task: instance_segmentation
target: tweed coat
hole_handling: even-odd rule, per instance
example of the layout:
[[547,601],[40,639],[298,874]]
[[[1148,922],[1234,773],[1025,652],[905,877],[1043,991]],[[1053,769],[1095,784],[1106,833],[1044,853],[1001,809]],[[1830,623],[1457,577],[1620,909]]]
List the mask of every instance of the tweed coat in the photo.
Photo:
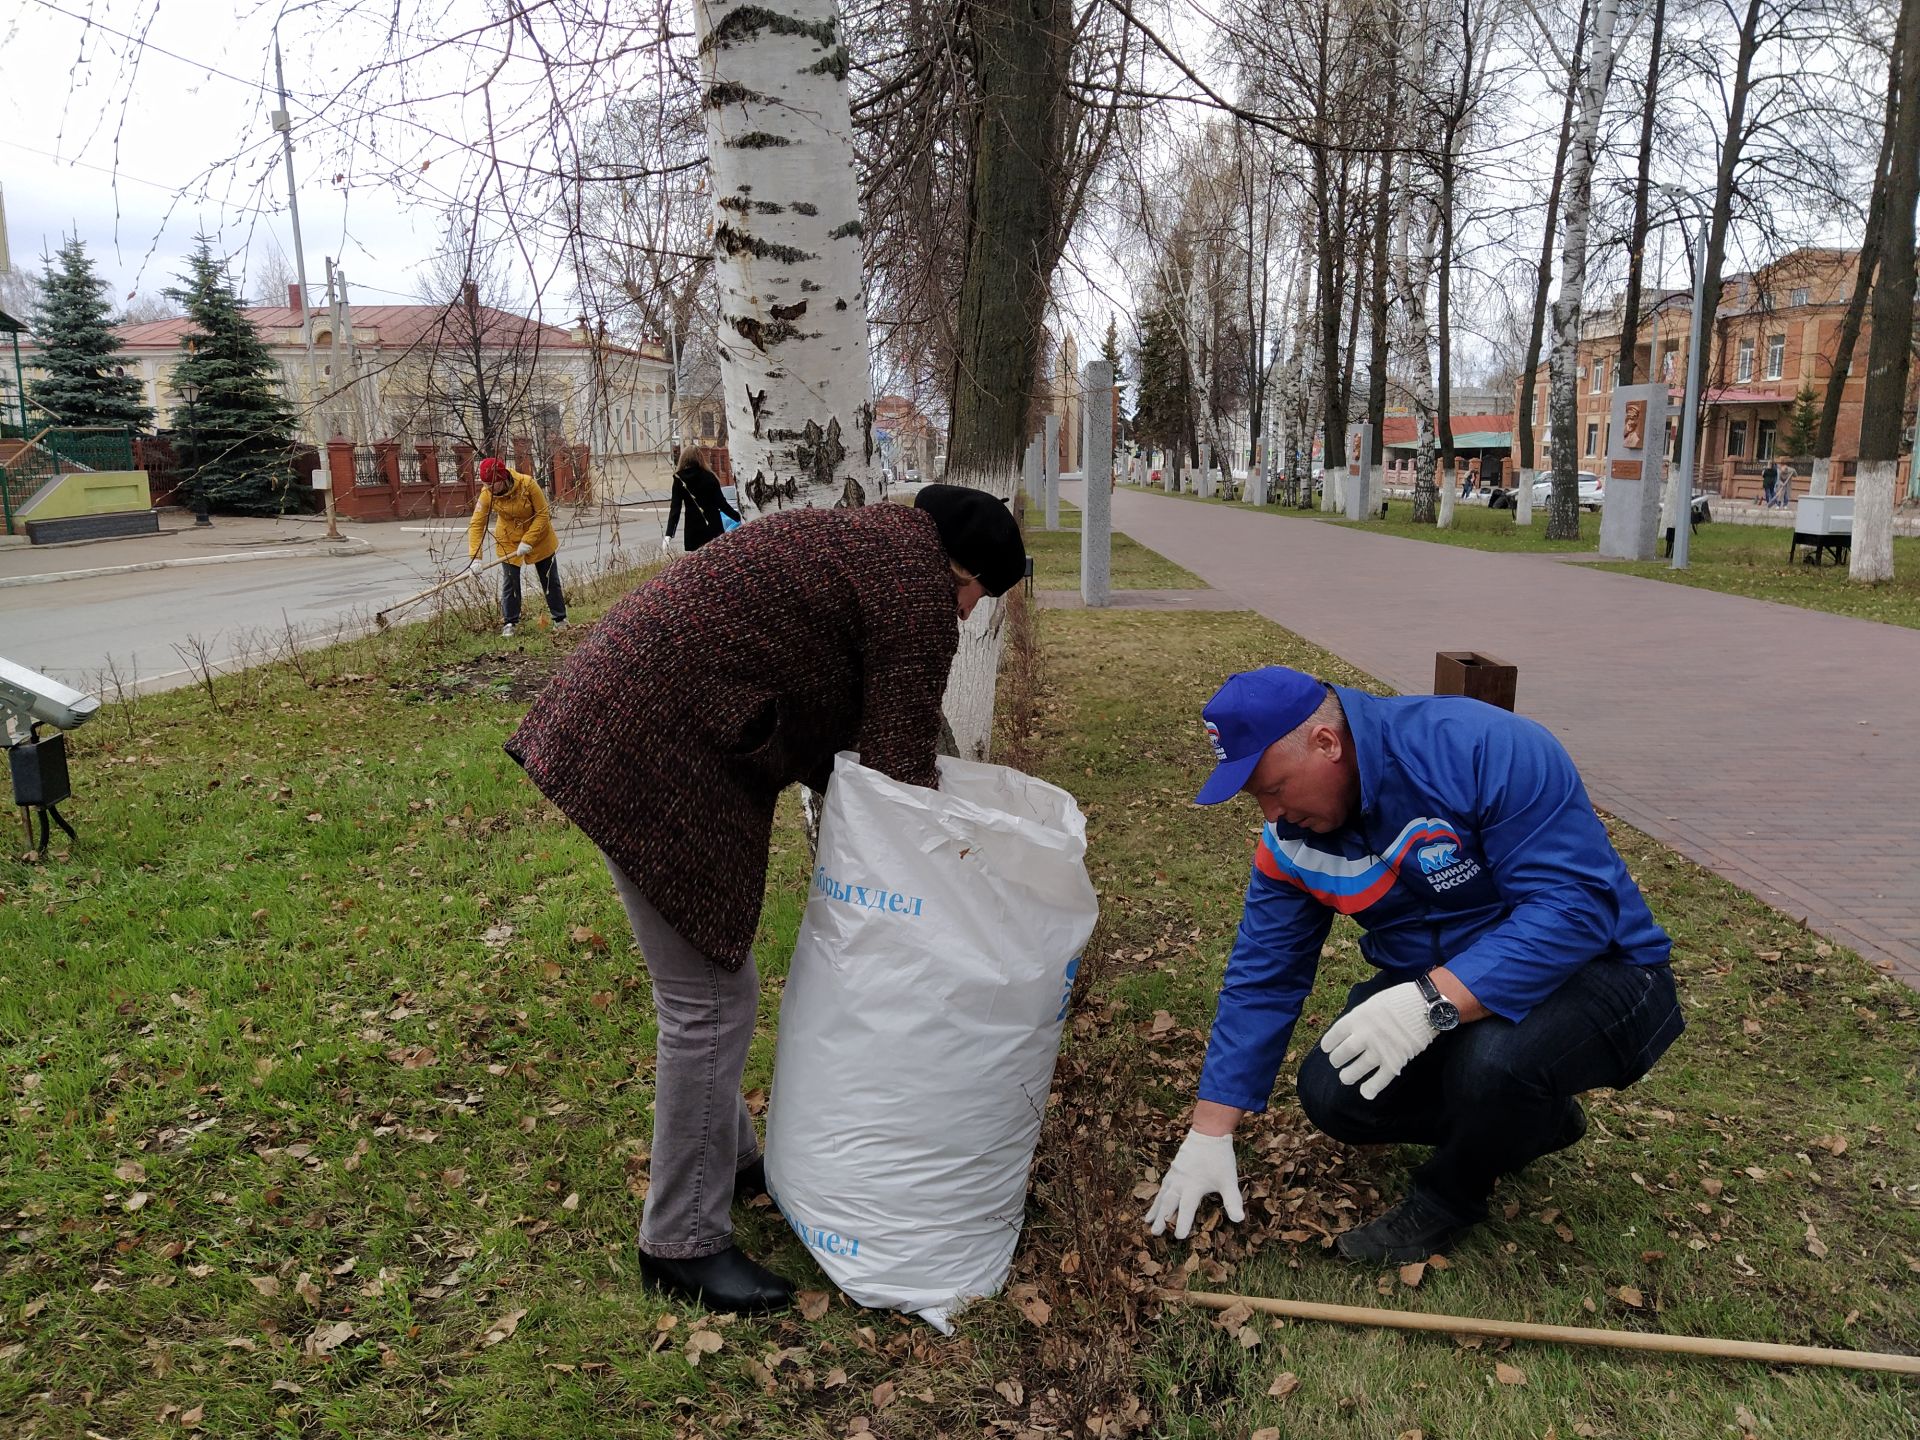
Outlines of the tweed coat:
[[674,929],[714,962],[736,970],[748,956],[761,909],[774,809],[781,789],[797,781],[824,790],[836,751],[856,748],[864,763],[908,784],[933,785],[941,701],[959,638],[954,579],[931,517],[906,506],[883,504],[857,509],[806,509],[762,517],[688,555],[620,601],[567,659],[506,746],[539,788],[619,866]]

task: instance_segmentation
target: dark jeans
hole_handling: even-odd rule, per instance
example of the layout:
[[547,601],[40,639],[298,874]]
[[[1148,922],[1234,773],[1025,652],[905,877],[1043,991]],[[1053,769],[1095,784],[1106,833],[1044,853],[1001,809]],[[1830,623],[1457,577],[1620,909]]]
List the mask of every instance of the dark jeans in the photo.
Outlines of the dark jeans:
[[[552,619],[557,623],[567,619],[566,603],[560,580],[556,555],[533,563]],[[507,564],[502,566],[501,606],[504,624],[517,624],[521,614],[522,575],[523,565]]]
[[[1602,958],[1584,965],[1517,1024],[1494,1015],[1439,1036],[1373,1101],[1343,1083],[1317,1042],[1299,1068],[1298,1091],[1304,1113],[1320,1129],[1343,1142],[1415,1144],[1435,1146],[1433,1155],[1413,1172],[1414,1183],[1464,1219],[1479,1216],[1496,1179],[1570,1142],[1575,1096],[1594,1088],[1624,1088],[1647,1073],[1685,1026],[1669,966],[1636,966]],[[1409,979],[1405,973],[1383,972],[1351,990],[1347,1010],[1378,991]]]

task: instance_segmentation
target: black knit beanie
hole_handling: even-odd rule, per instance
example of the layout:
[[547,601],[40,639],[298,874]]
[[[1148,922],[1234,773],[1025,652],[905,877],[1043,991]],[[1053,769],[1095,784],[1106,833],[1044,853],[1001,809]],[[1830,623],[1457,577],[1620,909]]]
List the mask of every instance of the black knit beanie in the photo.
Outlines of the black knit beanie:
[[952,561],[976,576],[990,595],[1000,597],[1025,577],[1026,555],[1018,524],[1006,503],[982,491],[957,485],[931,484],[920,489],[914,504],[933,518],[944,551]]

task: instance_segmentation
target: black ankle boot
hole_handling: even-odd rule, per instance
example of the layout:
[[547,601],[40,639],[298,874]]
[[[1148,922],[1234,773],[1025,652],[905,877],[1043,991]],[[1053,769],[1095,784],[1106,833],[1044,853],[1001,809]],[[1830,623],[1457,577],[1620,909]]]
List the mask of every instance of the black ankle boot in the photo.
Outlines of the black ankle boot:
[[768,1193],[764,1156],[758,1156],[751,1163],[737,1171],[733,1184],[733,1199],[737,1202],[748,1201]]
[[1416,1187],[1397,1205],[1365,1225],[1344,1232],[1336,1238],[1336,1248],[1343,1257],[1357,1261],[1406,1263],[1444,1252],[1458,1235],[1476,1223],[1478,1217],[1462,1218]]
[[785,1279],[753,1261],[734,1245],[712,1255],[686,1259],[669,1259],[638,1252],[642,1276],[653,1288],[680,1299],[697,1302],[716,1312],[762,1312],[786,1308],[791,1302],[794,1288]]

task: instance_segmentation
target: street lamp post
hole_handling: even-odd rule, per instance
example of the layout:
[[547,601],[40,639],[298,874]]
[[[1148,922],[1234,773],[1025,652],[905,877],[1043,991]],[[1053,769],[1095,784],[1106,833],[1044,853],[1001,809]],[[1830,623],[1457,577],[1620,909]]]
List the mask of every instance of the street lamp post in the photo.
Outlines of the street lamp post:
[[196,381],[189,379],[178,383],[175,388],[188,407],[188,427],[194,450],[194,465],[192,481],[192,500],[196,527],[212,527],[206,495],[200,482],[199,447],[195,408],[200,388]]

